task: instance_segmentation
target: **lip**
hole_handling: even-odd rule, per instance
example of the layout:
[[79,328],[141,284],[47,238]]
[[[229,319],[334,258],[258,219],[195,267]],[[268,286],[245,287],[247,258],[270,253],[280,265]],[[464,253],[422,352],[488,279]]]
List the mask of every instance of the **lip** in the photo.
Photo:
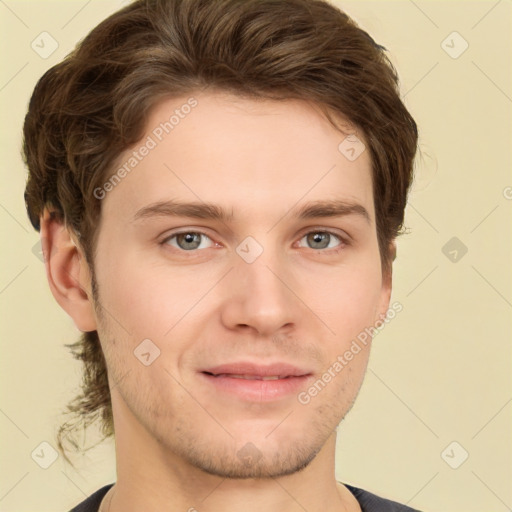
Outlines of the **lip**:
[[[306,386],[307,382],[312,378],[312,372],[286,363],[275,363],[267,365],[263,365],[246,362],[237,362],[209,368],[201,371],[198,375],[217,391],[236,396],[246,401],[268,402],[285,398],[291,395],[295,395]],[[269,380],[261,379],[275,376],[280,378]],[[236,376],[243,376],[253,377],[249,379],[237,377]]]
[[290,377],[288,376],[296,377],[306,375],[311,373],[310,371],[302,369],[291,364],[279,362],[266,365],[257,364],[249,362],[235,362],[233,363],[225,364],[203,370],[203,371],[217,375],[222,374],[259,376],[260,377],[277,376]]

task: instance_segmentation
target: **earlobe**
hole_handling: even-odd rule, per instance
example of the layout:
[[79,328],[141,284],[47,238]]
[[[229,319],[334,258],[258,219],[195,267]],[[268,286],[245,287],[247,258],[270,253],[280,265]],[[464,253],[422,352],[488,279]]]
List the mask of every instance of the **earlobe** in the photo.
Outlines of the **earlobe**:
[[61,220],[52,215],[46,208],[41,218],[41,228],[40,233],[47,277],[53,295],[61,307],[70,315],[78,329],[83,332],[96,331],[96,321],[91,291],[91,283],[89,267],[80,249],[68,229]]

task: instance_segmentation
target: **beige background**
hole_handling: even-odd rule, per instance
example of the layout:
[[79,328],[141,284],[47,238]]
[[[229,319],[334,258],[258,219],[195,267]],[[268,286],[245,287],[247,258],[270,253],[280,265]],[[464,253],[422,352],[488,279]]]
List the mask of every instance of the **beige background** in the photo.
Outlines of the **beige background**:
[[[404,310],[376,337],[369,370],[356,406],[339,429],[337,478],[426,511],[439,512],[507,511],[512,509],[512,484],[511,281],[511,217],[512,199],[511,153],[511,1],[376,1],[337,2],[390,51],[400,73],[405,100],[420,126],[422,155],[417,164],[417,179],[406,214],[410,233],[400,239],[395,271],[393,300],[401,302]],[[1,435],[0,511],[66,511],[101,486],[116,480],[113,442],[90,451],[72,470],[60,458],[46,470],[33,461],[30,453],[44,441],[55,447],[55,431],[61,419],[60,413],[78,386],[81,366],[71,358],[63,344],[76,340],[77,330],[54,301],[47,286],[42,262],[32,251],[39,238],[27,221],[23,200],[25,172],[19,155],[22,123],[31,91],[44,71],[62,59],[93,26],[121,5],[120,1],[29,1],[1,0],[0,7],[3,61],[0,80],[2,165],[1,169],[0,222],[4,244],[0,277],[1,335],[0,429]],[[45,60],[30,47],[44,30],[58,42],[58,49]],[[455,236],[460,247],[442,248]],[[466,451],[470,457],[456,469],[449,467],[460,463]],[[455,59],[466,43],[470,46]],[[468,251],[461,257],[462,243]]]

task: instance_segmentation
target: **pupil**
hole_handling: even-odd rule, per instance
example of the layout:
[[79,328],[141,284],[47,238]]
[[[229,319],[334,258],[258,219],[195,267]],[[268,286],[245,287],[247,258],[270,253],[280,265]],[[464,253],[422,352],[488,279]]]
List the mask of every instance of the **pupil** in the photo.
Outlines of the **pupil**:
[[[200,244],[200,237],[198,233],[187,233],[179,235],[179,240],[183,242],[184,247],[181,248],[185,249],[193,249],[197,248]],[[180,246],[183,244],[179,244]]]
[[327,233],[315,233],[311,235],[309,235],[310,240],[309,240],[312,244],[314,248],[324,248],[328,246],[329,238],[329,234]]

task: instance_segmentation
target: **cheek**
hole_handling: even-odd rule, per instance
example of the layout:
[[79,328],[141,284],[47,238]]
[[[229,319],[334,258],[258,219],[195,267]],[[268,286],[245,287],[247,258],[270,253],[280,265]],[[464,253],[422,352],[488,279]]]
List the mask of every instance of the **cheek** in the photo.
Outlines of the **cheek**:
[[161,338],[179,319],[185,312],[184,307],[191,302],[187,296],[193,296],[194,287],[190,285],[190,280],[185,280],[176,276],[171,280],[169,276],[169,269],[164,266],[152,265],[131,255],[124,254],[121,258],[105,258],[102,266],[98,267],[97,276],[99,287],[100,300],[115,321],[113,324],[120,324],[124,330],[121,334],[126,338],[129,332],[134,340],[155,337]]
[[[323,276],[317,276],[315,289],[310,287],[309,293],[304,292],[304,297],[308,297],[310,307],[334,334],[339,343],[344,343],[355,337],[362,331],[374,323],[380,306],[382,286],[380,269],[377,265],[360,265],[341,268],[337,271],[330,270],[324,271]],[[317,286],[320,282],[324,283],[322,287]]]

